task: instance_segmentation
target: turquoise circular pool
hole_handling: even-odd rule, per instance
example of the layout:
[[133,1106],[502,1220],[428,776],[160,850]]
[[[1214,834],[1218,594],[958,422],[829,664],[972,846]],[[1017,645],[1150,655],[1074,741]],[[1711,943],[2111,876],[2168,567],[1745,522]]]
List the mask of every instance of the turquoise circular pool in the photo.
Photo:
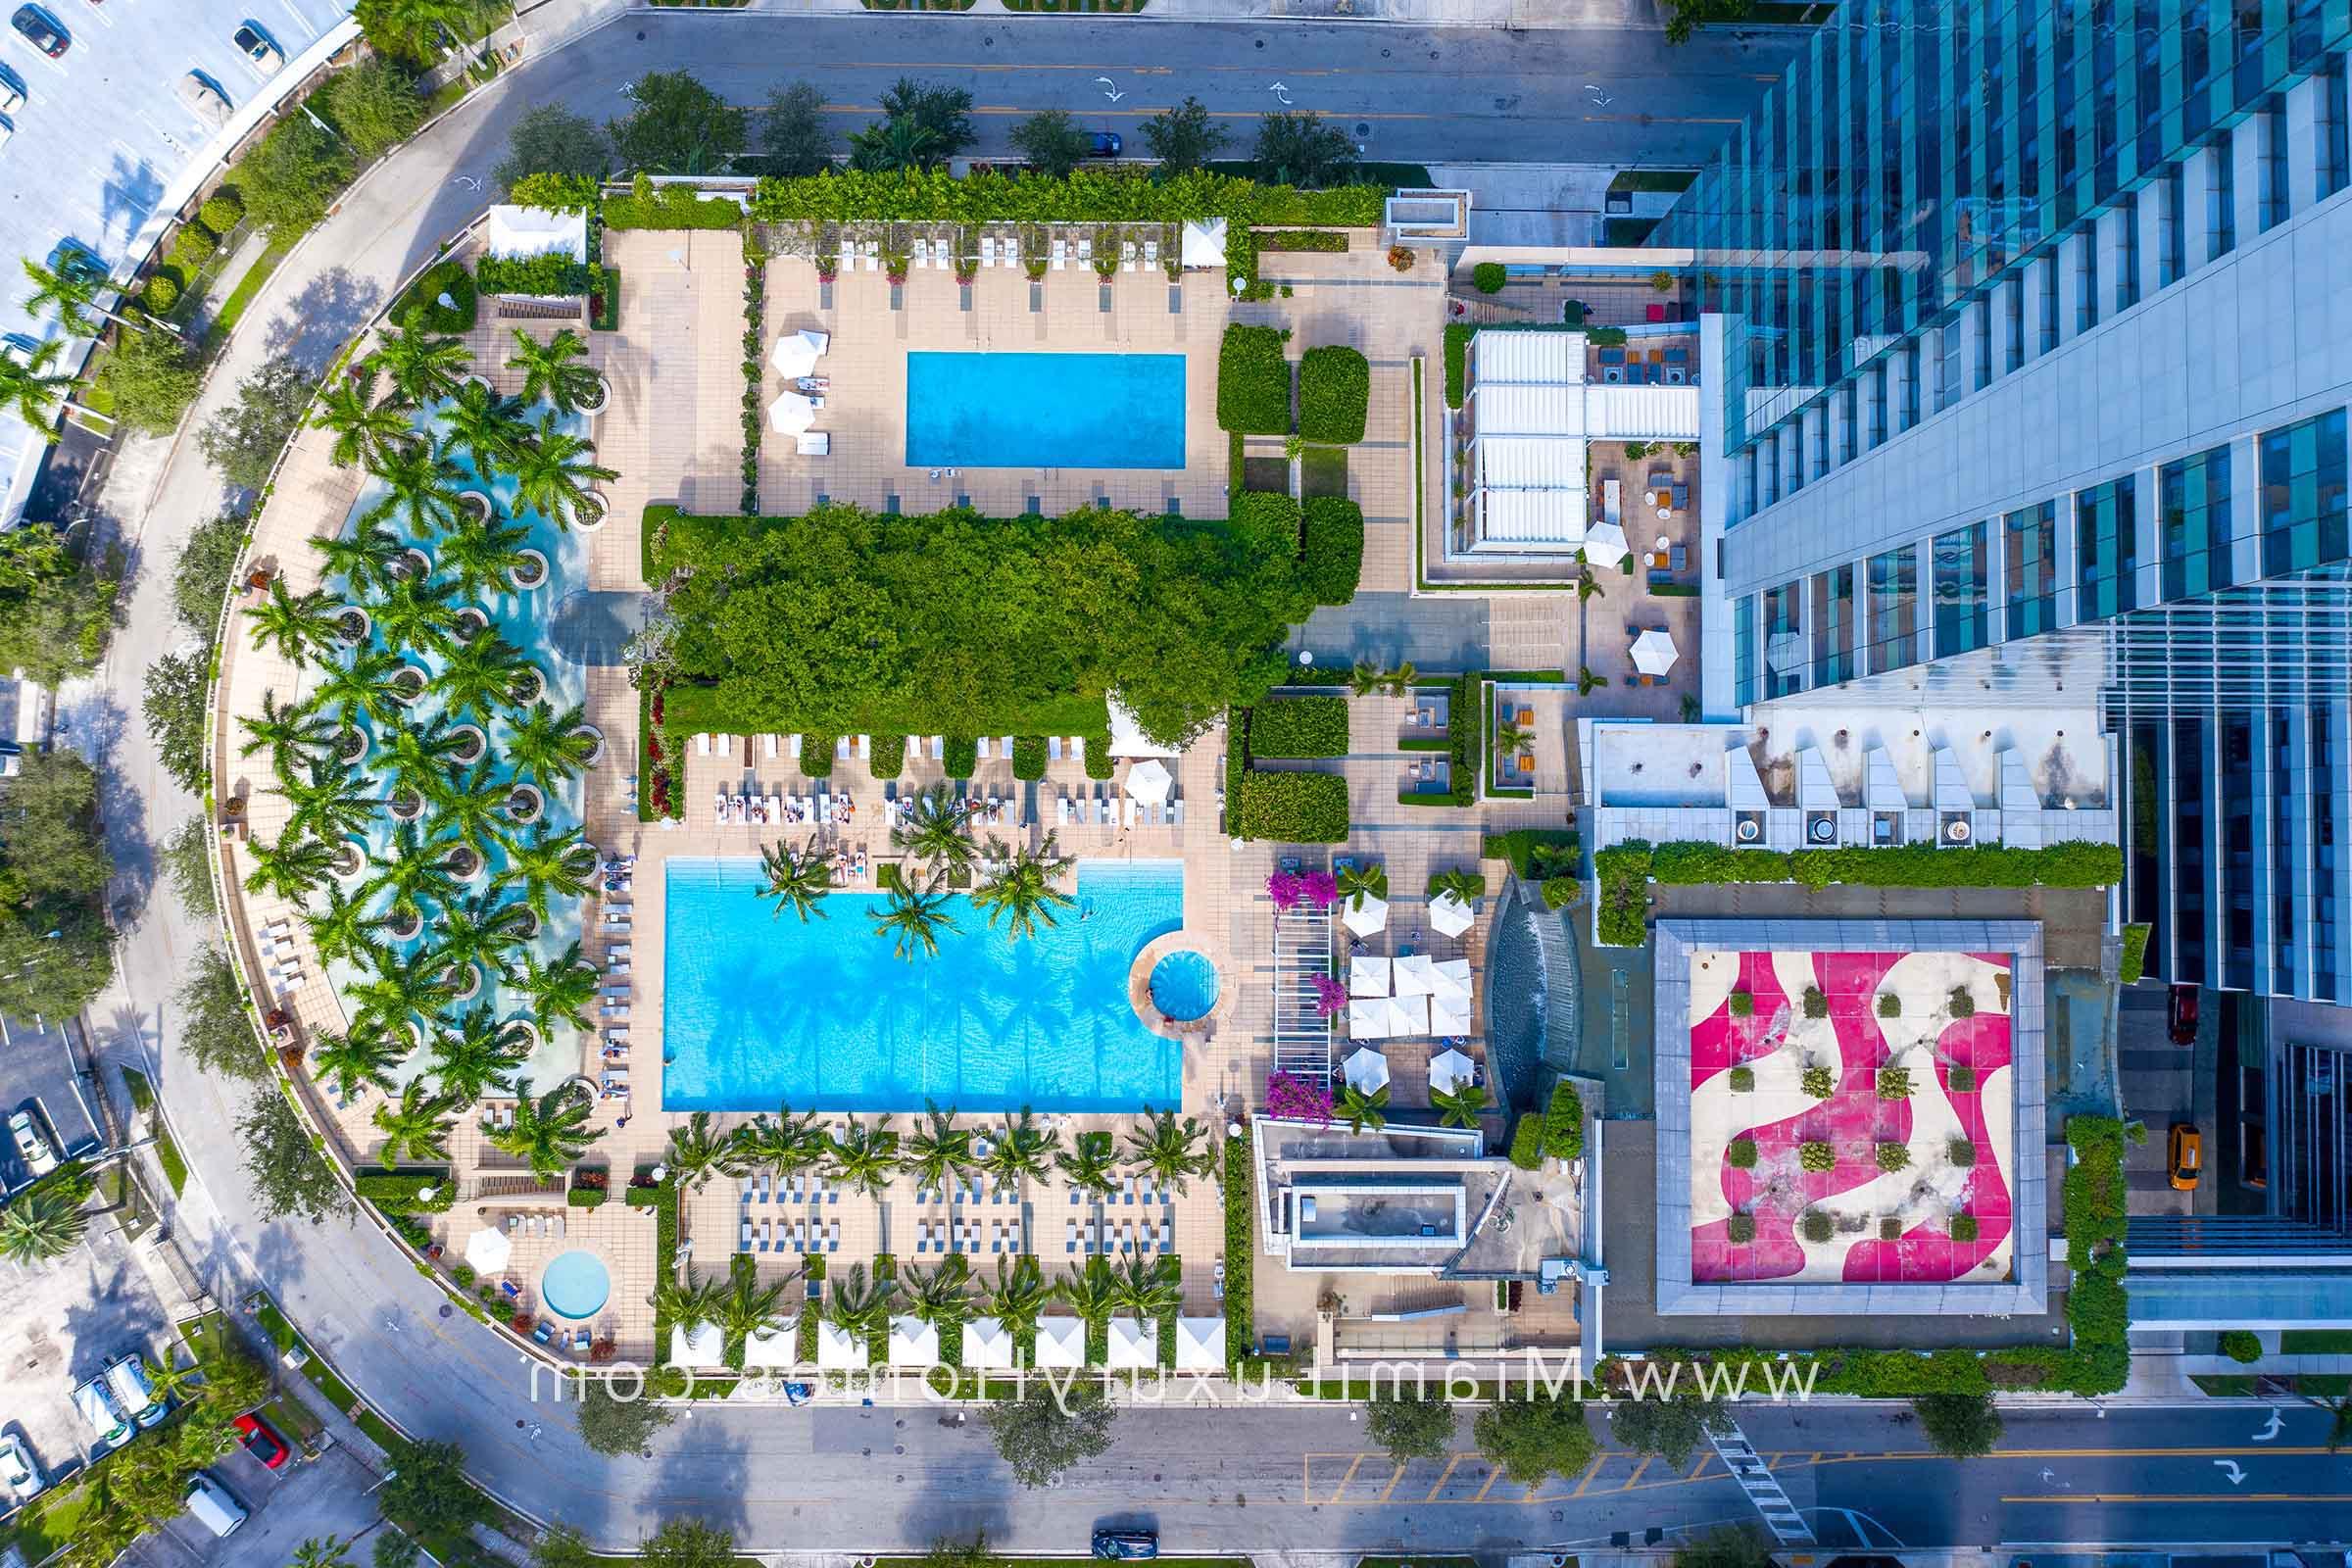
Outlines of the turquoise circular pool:
[[590,1251],[575,1250],[557,1254],[546,1266],[540,1280],[540,1298],[550,1313],[576,1321],[590,1318],[603,1309],[610,1297],[610,1277],[606,1265]]
[[1188,950],[1167,954],[1154,964],[1150,975],[1150,989],[1154,1005],[1170,1019],[1185,1023],[1204,1016],[1213,1008],[1219,997],[1219,981],[1214,963],[1202,953]]

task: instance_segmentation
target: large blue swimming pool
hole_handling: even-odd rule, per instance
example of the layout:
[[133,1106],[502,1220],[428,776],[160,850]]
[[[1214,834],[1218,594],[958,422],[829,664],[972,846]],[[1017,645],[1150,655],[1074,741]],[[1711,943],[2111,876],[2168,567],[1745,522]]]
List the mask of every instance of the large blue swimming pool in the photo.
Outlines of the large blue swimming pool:
[[1129,968],[1145,944],[1182,924],[1182,874],[1179,862],[1081,861],[1074,906],[1035,939],[1012,942],[958,896],[952,906],[957,930],[942,937],[937,956],[901,961],[870,919],[887,902],[878,894],[836,892],[822,902],[828,915],[805,924],[760,899],[758,859],[671,858],[666,865],[662,1105],[669,1110],[918,1109],[928,1101],[964,1110],[1118,1111],[1179,1104],[1181,1048],[1144,1029],[1128,999]]
[[906,463],[910,466],[1152,468],[1181,469],[1186,464],[1186,363],[1183,355],[911,352],[907,357]]

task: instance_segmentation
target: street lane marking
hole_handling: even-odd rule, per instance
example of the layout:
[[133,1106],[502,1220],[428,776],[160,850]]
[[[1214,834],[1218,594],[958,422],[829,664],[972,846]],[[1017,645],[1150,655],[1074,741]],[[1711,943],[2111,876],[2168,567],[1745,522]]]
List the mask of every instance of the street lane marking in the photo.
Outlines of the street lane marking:
[[1399,1463],[1387,1486],[1383,1491],[1378,1502],[1385,1505],[1390,1501],[1396,1489],[1409,1467],[1405,1464]]
[[1463,1458],[1468,1455],[1457,1453],[1449,1457],[1444,1470],[1430,1488],[1425,1503],[1438,1501],[1438,1495]]
[[1496,1466],[1490,1473],[1485,1483],[1471,1500],[1475,1502],[1484,1502],[1495,1483],[1503,1473],[1500,1467]]
[[1623,1491],[1633,1491],[1651,1462],[1650,1457],[1644,1456],[1637,1466],[1632,1475],[1619,1490]]
[[2054,1503],[2205,1505],[2217,1503],[2352,1503],[2352,1494],[2080,1494],[2057,1495],[2018,1495],[2000,1497],[2003,1503]]
[[1581,1480],[1569,1494],[1572,1499],[1582,1497],[1592,1480],[1596,1477],[1607,1457],[1605,1454],[1594,1458]]
[[1335,1496],[1344,1495],[1367,1454],[1358,1453],[1351,1461],[1347,1471],[1335,1489]]
[[1695,1480],[1704,1472],[1707,1467],[1716,1457],[1711,1451],[1702,1454],[1684,1480]]

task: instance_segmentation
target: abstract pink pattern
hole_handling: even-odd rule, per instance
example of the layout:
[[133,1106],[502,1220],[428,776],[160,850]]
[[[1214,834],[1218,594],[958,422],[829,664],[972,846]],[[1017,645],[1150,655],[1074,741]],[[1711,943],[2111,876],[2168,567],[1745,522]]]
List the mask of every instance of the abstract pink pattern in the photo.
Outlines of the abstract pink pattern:
[[[1754,1220],[1754,1239],[1736,1245],[1724,1219],[1693,1227],[1692,1279],[1703,1283],[1788,1279],[1807,1267],[1795,1227],[1802,1213],[1880,1180],[1876,1145],[1907,1143],[1913,1133],[1914,1102],[1878,1100],[1875,1073],[1891,1055],[1874,1003],[1881,984],[1906,953],[1826,953],[1805,956],[1828,1005],[1828,1030],[1838,1055],[1836,1093],[1793,1115],[1733,1131],[1757,1145],[1756,1169],[1734,1169],[1726,1158],[1714,1174],[1726,1203]],[[1931,1082],[1917,1051],[1907,1054],[1912,1096],[1940,1095],[1977,1154],[1963,1179],[1960,1210],[1978,1220],[1977,1239],[1958,1243],[1937,1226],[1915,1226],[1894,1242],[1877,1240],[1875,1215],[1867,1239],[1849,1238],[1840,1271],[1847,1282],[1925,1283],[1959,1279],[2002,1247],[2011,1230],[2011,1201],[1988,1131],[1983,1089],[1986,1076],[2011,1062],[2008,1013],[1982,1006],[1974,1016],[1949,1021],[1934,1043]],[[1690,1024],[1692,1090],[1736,1066],[1773,1055],[1801,1017],[1802,998],[1786,995],[1771,953],[1738,954],[1738,985],[1753,998],[1751,1016],[1733,1017],[1728,1001]],[[1835,1169],[1819,1173],[1801,1169],[1799,1144],[1827,1143],[1836,1156]],[[1962,1064],[1974,1071],[1976,1083],[1965,1092],[1951,1089],[1949,1069]],[[2007,954],[1966,955],[2005,973],[2011,966]],[[1811,1020],[1806,1028],[1817,1052],[1823,1023]],[[1739,1106],[1745,1097],[1727,1094],[1718,1102]]]

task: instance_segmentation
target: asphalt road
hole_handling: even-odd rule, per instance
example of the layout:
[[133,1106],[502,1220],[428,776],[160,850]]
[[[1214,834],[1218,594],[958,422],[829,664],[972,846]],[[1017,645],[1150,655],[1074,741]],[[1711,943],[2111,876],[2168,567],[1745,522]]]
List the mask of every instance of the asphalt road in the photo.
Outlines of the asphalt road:
[[[184,1250],[220,1299],[263,1282],[368,1396],[413,1433],[461,1441],[483,1482],[532,1514],[562,1513],[607,1544],[624,1547],[662,1517],[696,1513],[761,1548],[901,1548],[979,1527],[1010,1550],[1075,1549],[1101,1519],[1155,1523],[1172,1550],[1520,1545],[1600,1541],[1614,1530],[1679,1529],[1744,1517],[1745,1501],[1713,1462],[1676,1474],[1623,1455],[1531,1491],[1502,1482],[1468,1448],[1453,1461],[1396,1468],[1363,1450],[1362,1428],[1343,1405],[1139,1406],[1121,1415],[1114,1451],[1045,1494],[1013,1492],[983,1432],[929,1409],[700,1407],[656,1439],[652,1459],[602,1460],[579,1446],[566,1412],[531,1400],[519,1358],[466,1317],[441,1317],[442,1298],[367,1229],[267,1223],[252,1206],[231,1123],[246,1091],[180,1058],[170,996],[202,933],[154,888],[150,845],[195,808],[162,774],[136,716],[143,668],[183,639],[168,611],[168,564],[180,540],[222,497],[191,445],[148,442],[124,450],[106,507],[141,567],[106,669],[61,700],[61,730],[104,766],[107,822],[122,863],[120,979],[90,1015],[107,1058],[153,1065],[194,1178],[172,1220]],[[1130,113],[1194,90],[1223,113],[1257,113],[1278,71],[1295,102],[1365,117],[1379,156],[1692,157],[1742,73],[1768,71],[1734,34],[1667,59],[1652,34],[1420,34],[1406,29],[1060,23],[1008,43],[988,24],[678,15],[611,27],[529,62],[369,176],[269,283],[206,395],[200,420],[264,355],[285,349],[318,365],[481,199],[452,179],[488,169],[520,109],[550,97],[609,110],[639,71],[684,63],[745,97],[792,72],[815,75],[839,103],[858,102],[902,69],[975,81],[992,112],[1084,103],[1093,74],[1111,74]],[[2320,1416],[2291,1410],[2270,1444],[2244,1410],[2020,1413],[2004,1455],[1961,1466],[1918,1453],[1915,1433],[1876,1411],[1754,1412],[1748,1430],[1829,1536],[1926,1544],[2009,1538],[2130,1541],[2325,1534],[2348,1503],[2342,1461],[2315,1452]],[[1021,50],[1008,72],[942,63],[950,45]],[[1564,104],[1561,85],[1606,78],[1611,115]],[[2246,1467],[2233,1486],[2218,1459]]]

